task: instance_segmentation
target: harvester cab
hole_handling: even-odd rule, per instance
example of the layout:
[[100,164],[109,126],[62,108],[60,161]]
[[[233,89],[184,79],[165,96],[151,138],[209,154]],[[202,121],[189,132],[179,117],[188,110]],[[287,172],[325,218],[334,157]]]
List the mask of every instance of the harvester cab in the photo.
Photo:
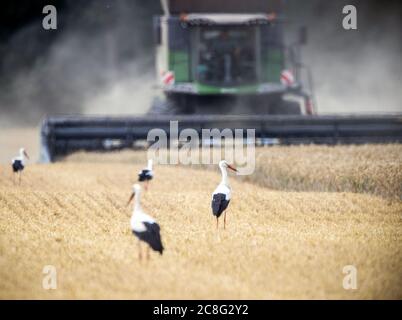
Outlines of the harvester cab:
[[302,71],[306,70],[300,60],[300,45],[306,41],[306,31],[302,29],[300,41],[291,46],[284,45],[284,28],[286,24],[283,14],[282,1],[272,1],[254,0],[245,2],[240,0],[224,1],[161,0],[165,15],[154,18],[154,25],[156,45],[156,58],[158,82],[164,93],[165,101],[157,100],[151,108],[151,113],[188,114],[301,114],[303,105],[306,114],[312,114],[311,97],[311,84],[308,93],[302,84]]

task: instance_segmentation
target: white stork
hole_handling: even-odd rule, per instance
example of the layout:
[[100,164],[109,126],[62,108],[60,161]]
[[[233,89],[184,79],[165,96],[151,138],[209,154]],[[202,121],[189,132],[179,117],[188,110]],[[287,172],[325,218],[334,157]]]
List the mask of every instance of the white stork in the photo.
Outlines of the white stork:
[[219,166],[222,175],[222,179],[220,183],[215,190],[212,195],[212,201],[211,206],[213,215],[216,216],[216,226],[218,229],[218,219],[224,212],[224,230],[226,227],[226,210],[229,204],[231,197],[231,189],[228,180],[227,168],[237,172],[237,169],[230,165],[225,160],[219,161]]
[[153,163],[152,159],[148,159],[148,163],[146,168],[142,169],[138,174],[138,181],[140,182],[144,182],[144,187],[146,190],[148,189],[149,181],[153,179],[153,174],[152,165]]
[[29,156],[23,147],[19,149],[19,154],[18,156],[13,158],[11,162],[14,175],[14,183],[15,181],[15,174],[18,174],[19,176],[19,183],[21,183],[21,176],[25,166],[25,157],[29,159]]
[[149,248],[150,247],[155,251],[159,252],[162,255],[164,249],[161,240],[160,231],[160,227],[152,217],[143,212],[140,204],[141,188],[139,184],[133,184],[133,192],[128,201],[128,206],[134,197],[134,207],[130,222],[131,228],[134,235],[138,238],[139,257],[140,261],[142,258],[141,245],[141,241],[145,242],[150,246],[147,248],[147,258],[149,258]]

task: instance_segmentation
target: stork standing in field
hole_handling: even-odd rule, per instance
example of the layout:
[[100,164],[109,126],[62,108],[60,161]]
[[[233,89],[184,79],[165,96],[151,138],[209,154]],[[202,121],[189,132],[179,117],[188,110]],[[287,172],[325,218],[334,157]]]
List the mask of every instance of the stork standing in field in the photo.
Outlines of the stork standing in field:
[[226,210],[229,204],[231,197],[231,189],[228,180],[228,175],[227,170],[228,168],[236,172],[237,172],[237,169],[230,165],[225,160],[219,161],[219,167],[221,171],[222,176],[222,180],[215,190],[212,195],[212,201],[211,206],[213,215],[216,216],[216,225],[217,229],[219,224],[218,220],[220,216],[224,213],[224,230],[226,227]]
[[147,259],[149,259],[149,247],[158,252],[162,255],[164,249],[161,240],[160,231],[160,227],[152,217],[143,212],[140,204],[141,188],[139,184],[133,184],[133,192],[128,201],[127,206],[134,198],[134,207],[130,222],[131,228],[133,233],[138,239],[139,258],[141,261],[142,257],[141,242],[142,241],[148,244],[147,251]]
[[147,167],[142,170],[138,173],[138,181],[140,182],[144,182],[144,187],[146,190],[148,189],[149,181],[153,179],[153,171],[152,169],[153,161],[154,160],[150,159],[148,161]]
[[21,183],[21,176],[25,166],[25,156],[28,160],[29,159],[29,155],[27,153],[24,148],[20,148],[18,156],[12,159],[11,164],[12,164],[12,168],[14,175],[14,184],[15,182],[15,174],[18,174],[19,176],[19,183]]

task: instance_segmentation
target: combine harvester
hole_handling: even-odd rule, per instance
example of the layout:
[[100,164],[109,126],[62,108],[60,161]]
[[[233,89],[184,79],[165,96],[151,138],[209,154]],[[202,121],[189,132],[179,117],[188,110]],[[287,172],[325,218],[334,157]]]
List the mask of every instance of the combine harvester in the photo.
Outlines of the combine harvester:
[[46,162],[55,161],[59,157],[78,150],[107,150],[131,148],[139,141],[146,141],[149,130],[156,128],[164,129],[169,135],[170,121],[178,121],[179,129],[192,128],[198,131],[209,128],[254,129],[258,143],[263,144],[279,143],[283,144],[314,143],[334,144],[339,143],[402,142],[402,115],[363,116],[353,115],[319,116],[314,113],[312,78],[308,67],[302,63],[300,47],[308,40],[305,28],[300,28],[294,44],[284,45],[284,29],[288,23],[283,15],[283,0],[230,0],[161,0],[164,15],[154,19],[157,74],[165,99],[155,99],[147,115],[127,117],[51,116],[44,120],[41,130],[41,161]]

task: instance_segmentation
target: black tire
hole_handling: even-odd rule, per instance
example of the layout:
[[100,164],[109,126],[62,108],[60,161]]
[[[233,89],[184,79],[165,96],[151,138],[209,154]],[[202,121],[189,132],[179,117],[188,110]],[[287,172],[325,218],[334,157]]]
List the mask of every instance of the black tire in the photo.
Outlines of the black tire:
[[177,107],[174,106],[174,105],[169,99],[163,100],[159,98],[155,98],[152,103],[152,107],[148,110],[148,114],[155,115],[159,114],[166,115],[174,115],[179,113]]
[[293,101],[283,100],[283,98],[280,102],[270,108],[269,112],[270,114],[281,115],[301,115],[302,113],[300,103]]
[[172,115],[195,114],[195,108],[192,104],[187,95],[178,94],[176,95],[168,95],[163,99],[159,98],[155,98],[151,107],[147,114],[159,114]]

